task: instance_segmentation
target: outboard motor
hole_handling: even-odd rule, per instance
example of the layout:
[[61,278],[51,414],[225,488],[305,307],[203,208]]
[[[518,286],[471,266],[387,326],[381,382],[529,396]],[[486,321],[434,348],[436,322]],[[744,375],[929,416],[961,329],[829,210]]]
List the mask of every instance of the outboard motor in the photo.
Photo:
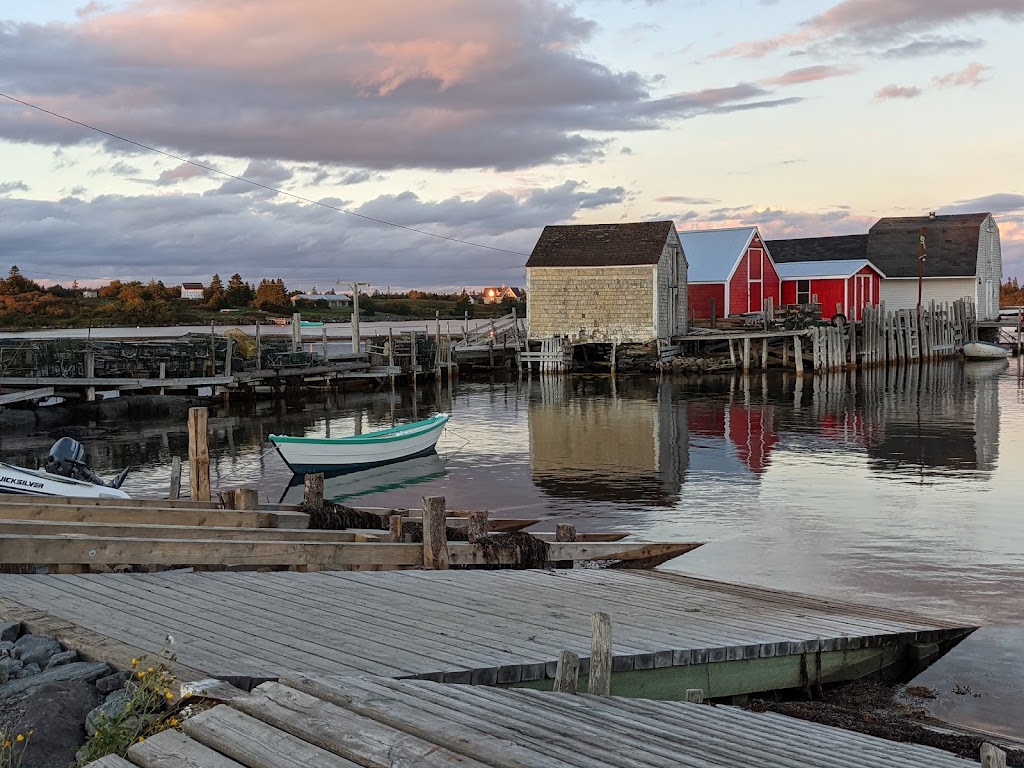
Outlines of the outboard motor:
[[52,446],[46,459],[46,469],[48,473],[83,481],[98,485],[119,488],[128,473],[128,469],[122,470],[114,480],[107,484],[85,464],[85,448],[77,441],[68,437],[63,437]]

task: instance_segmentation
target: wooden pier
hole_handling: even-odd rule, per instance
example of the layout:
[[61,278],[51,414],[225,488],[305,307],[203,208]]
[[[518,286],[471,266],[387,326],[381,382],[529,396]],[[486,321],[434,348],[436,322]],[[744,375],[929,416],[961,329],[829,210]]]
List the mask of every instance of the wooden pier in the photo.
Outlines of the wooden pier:
[[89,768],[179,768],[186,766],[213,768],[439,768],[458,765],[467,768],[627,768],[669,766],[684,768],[734,768],[741,765],[763,768],[869,768],[882,765],[909,768],[965,768],[979,764],[933,748],[893,742],[788,717],[685,702],[657,702],[605,696],[490,689],[364,676],[337,678],[291,675],[278,682],[263,683],[250,694],[224,692],[227,701],[184,721],[181,731],[165,730],[128,749],[128,760],[108,756]]
[[939,656],[975,629],[961,621],[938,619],[754,587],[721,583],[662,571],[579,569],[537,571],[466,571],[412,570],[377,573],[232,572],[82,575],[0,575],[0,617],[25,621],[34,633],[70,633],[81,653],[126,668],[133,656],[158,653],[167,633],[175,637],[178,662],[193,671],[243,687],[293,674],[339,675],[364,673],[458,683],[550,686],[562,650],[579,654],[582,675],[590,670],[591,614],[606,611],[614,621],[612,692],[678,700],[686,688],[702,688],[709,698],[822,684],[907,665],[911,671]]

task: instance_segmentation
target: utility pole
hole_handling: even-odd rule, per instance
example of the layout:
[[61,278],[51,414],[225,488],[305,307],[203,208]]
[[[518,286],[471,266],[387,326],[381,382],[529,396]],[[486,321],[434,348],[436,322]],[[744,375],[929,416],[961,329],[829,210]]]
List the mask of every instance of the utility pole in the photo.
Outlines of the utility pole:
[[338,280],[338,284],[347,284],[350,288],[352,292],[353,308],[351,320],[352,349],[354,354],[358,354],[361,350],[359,326],[359,290],[360,286],[369,286],[369,282],[346,282]]
[[926,247],[925,236],[926,228],[922,226],[919,233],[920,236],[919,241],[919,264],[918,287],[918,298],[917,307],[918,315],[920,315],[922,307],[923,283],[924,264],[926,257]]

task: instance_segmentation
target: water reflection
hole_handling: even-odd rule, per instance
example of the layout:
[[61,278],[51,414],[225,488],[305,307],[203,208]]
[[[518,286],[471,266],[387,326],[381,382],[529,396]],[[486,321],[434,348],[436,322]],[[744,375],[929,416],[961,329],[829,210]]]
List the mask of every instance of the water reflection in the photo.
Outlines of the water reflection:
[[[445,477],[445,464],[442,458],[436,454],[411,459],[393,464],[357,471],[325,476],[324,497],[336,503],[354,504],[361,497],[404,489]],[[281,503],[296,504],[303,500],[304,490],[304,477],[296,475],[292,479],[281,497]]]

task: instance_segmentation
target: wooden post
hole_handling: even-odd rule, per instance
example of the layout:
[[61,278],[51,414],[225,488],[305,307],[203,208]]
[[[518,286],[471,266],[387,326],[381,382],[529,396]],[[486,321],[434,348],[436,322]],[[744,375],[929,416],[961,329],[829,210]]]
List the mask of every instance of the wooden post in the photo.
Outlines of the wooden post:
[[423,552],[424,568],[446,570],[450,567],[450,561],[446,538],[445,524],[446,512],[446,504],[445,497],[423,497],[423,516],[422,520],[423,536]]
[[[575,526],[568,524],[557,524],[555,540],[559,542],[575,542],[577,539],[577,532]],[[570,560],[565,561],[559,561],[555,563],[555,567],[562,568],[574,568],[574,561]]]
[[704,699],[704,689],[694,688],[692,689],[686,689],[685,694],[685,701],[695,703],[703,703]]
[[243,488],[235,490],[234,499],[234,509],[243,511],[250,510],[257,510],[259,507],[258,490],[254,488]]
[[494,339],[492,335],[488,340],[489,352],[489,366],[493,371],[494,365]]
[[553,691],[558,693],[577,694],[579,667],[579,655],[569,651],[561,651],[557,664]]
[[[85,378],[95,378],[95,350],[89,349],[84,352],[84,374]],[[90,385],[86,387],[86,401],[91,402],[95,401],[96,397],[96,390],[95,386]]]
[[615,376],[617,371],[617,343],[613,340],[611,348],[610,371],[612,376]]
[[471,510],[467,519],[468,541],[474,543],[479,541],[487,536],[488,514],[488,510]]
[[802,340],[800,336],[793,336],[794,352],[794,362],[796,375],[798,379],[802,377],[804,370],[804,363],[802,345]]
[[744,374],[749,374],[750,368],[751,346],[751,341],[749,337],[744,337],[743,342],[743,366],[742,366]]
[[189,467],[190,495],[192,500],[201,501],[211,501],[210,474],[210,463],[208,445],[208,409],[204,407],[189,408],[188,424],[189,444]]
[[304,505],[312,509],[321,509],[324,505],[324,473],[310,473],[305,475],[304,480],[304,497],[303,501]]
[[328,338],[327,329],[325,324],[322,329],[323,361],[326,365],[329,361]]
[[784,336],[782,339],[782,364],[783,370],[787,369],[789,365],[789,350],[791,339]]
[[292,313],[291,329],[292,333],[291,348],[291,352],[294,353],[300,350],[301,346],[301,313]]
[[761,360],[761,370],[767,370],[768,366],[768,339],[764,338],[762,341]]
[[256,352],[256,369],[261,371],[262,365],[262,352],[261,329],[259,318],[257,318],[255,326]]
[[224,370],[224,376],[231,376],[232,372],[233,341],[231,336],[226,336],[226,346]]
[[594,612],[592,616],[592,641],[588,693],[595,695],[609,696],[611,692],[612,650],[611,622],[609,614],[602,612]]
[[714,297],[710,297],[710,327],[715,330],[717,321],[716,314],[716,302]]
[[848,327],[849,333],[849,361],[851,368],[855,368],[857,364],[857,353],[856,330],[856,324],[851,321]]
[[1022,322],[1024,322],[1024,308],[1019,308],[1018,311],[1017,336],[1017,354],[1020,358],[1022,350]]
[[353,308],[350,320],[351,324],[352,350],[354,354],[359,354],[361,350],[359,306],[359,282],[352,285],[352,292]]
[[169,496],[169,500],[177,500],[180,495],[180,489],[182,466],[181,458],[175,455],[172,459],[171,470]]
[[[159,365],[159,379],[166,379],[166,362],[161,362]],[[159,395],[162,396],[165,394],[165,387],[160,387],[158,391]]]
[[734,368],[736,367],[736,353],[733,339],[731,337],[728,342],[730,361],[731,366]]
[[1007,756],[1006,752],[994,745],[988,742],[983,742],[980,748],[980,760],[982,768],[1006,768],[1007,764]]
[[399,514],[395,515],[391,515],[389,519],[389,541],[396,543],[401,543],[403,538],[403,516]]

